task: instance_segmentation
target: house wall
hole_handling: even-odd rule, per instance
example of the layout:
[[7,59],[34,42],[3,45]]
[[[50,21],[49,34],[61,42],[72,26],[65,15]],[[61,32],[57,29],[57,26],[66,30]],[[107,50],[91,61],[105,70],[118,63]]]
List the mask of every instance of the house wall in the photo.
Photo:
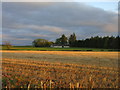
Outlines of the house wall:
[[[57,48],[62,48],[62,46],[52,46],[50,47]],[[69,48],[69,46],[64,46],[64,48]]]

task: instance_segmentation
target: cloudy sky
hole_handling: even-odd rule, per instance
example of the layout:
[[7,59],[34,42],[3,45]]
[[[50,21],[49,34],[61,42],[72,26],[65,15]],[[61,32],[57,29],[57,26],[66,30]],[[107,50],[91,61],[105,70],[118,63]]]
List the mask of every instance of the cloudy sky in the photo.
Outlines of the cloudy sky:
[[44,2],[3,2],[2,5],[2,40],[5,41],[9,41],[14,45],[31,45],[32,41],[39,38],[46,39],[51,41],[55,41],[55,39],[60,37],[60,35],[64,34],[68,36],[74,32],[75,34],[76,32],[77,39],[83,39],[88,38],[92,36],[98,36],[96,35],[103,36],[110,35],[116,36],[118,33],[118,11],[117,13],[118,3],[116,2]]

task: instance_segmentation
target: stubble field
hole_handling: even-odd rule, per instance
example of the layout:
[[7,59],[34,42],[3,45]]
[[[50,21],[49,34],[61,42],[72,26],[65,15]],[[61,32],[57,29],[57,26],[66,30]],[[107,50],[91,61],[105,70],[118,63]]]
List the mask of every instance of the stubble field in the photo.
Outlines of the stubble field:
[[118,52],[83,52],[65,51],[2,51],[2,68],[3,88],[118,88]]

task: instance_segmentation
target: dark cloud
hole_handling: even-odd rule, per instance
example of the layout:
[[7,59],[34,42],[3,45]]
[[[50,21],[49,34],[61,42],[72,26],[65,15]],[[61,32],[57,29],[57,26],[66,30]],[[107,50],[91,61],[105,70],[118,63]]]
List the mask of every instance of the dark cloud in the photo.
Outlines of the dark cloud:
[[[3,11],[2,20],[3,18],[2,22],[3,26],[2,25],[3,33],[3,40],[11,40],[13,44],[18,45],[22,45],[24,42],[24,45],[30,44],[34,39],[38,38],[42,38],[50,40],[54,40],[62,34],[64,33],[65,34],[68,36],[70,34],[74,32],[77,34],[78,38],[79,39],[83,39],[87,37],[98,35],[102,36],[103,35],[116,35],[118,31],[117,26],[117,13],[114,13],[109,11],[105,11],[99,8],[94,8],[96,7],[89,6],[83,3],[69,3],[71,2],[64,3],[66,2],[61,3],[57,3],[53,2],[49,3],[41,3],[43,2],[37,3],[39,2],[35,3],[31,2],[27,3],[23,2],[24,3],[18,3],[12,2],[10,3],[4,2],[2,6]],[[16,42],[19,41],[19,44]]]

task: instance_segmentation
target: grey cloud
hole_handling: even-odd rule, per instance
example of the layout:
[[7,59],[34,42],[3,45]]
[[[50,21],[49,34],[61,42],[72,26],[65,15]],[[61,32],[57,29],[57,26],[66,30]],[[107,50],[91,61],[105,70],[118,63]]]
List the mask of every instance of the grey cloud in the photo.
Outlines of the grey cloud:
[[29,29],[38,30],[39,31],[44,30],[58,33],[64,31],[65,31],[65,30],[59,27],[51,26],[43,25],[45,26],[32,25],[25,25],[19,24],[16,24],[10,28],[23,29],[27,29],[25,28]]
[[[26,39],[26,44],[28,43],[27,39],[34,40],[32,39],[39,38],[44,38],[50,40],[54,40],[62,34],[64,33],[68,36],[70,34],[74,32],[77,34],[78,38],[78,39],[82,39],[88,37],[96,35],[109,35],[113,34],[114,35],[118,32],[117,25],[117,14],[112,12],[102,10],[102,9],[89,6],[84,3],[69,3],[71,2],[64,3],[66,2],[60,3],[54,3],[56,2],[50,3],[25,3],[26,2],[20,3],[5,3],[4,1],[3,6],[3,22],[2,20],[3,26],[3,34],[9,35],[9,36],[14,38],[10,40],[15,40],[15,38],[19,38],[16,41],[18,40],[22,42],[23,39],[24,43]],[[3,39],[7,40],[7,37],[6,39],[4,35],[3,38]]]

